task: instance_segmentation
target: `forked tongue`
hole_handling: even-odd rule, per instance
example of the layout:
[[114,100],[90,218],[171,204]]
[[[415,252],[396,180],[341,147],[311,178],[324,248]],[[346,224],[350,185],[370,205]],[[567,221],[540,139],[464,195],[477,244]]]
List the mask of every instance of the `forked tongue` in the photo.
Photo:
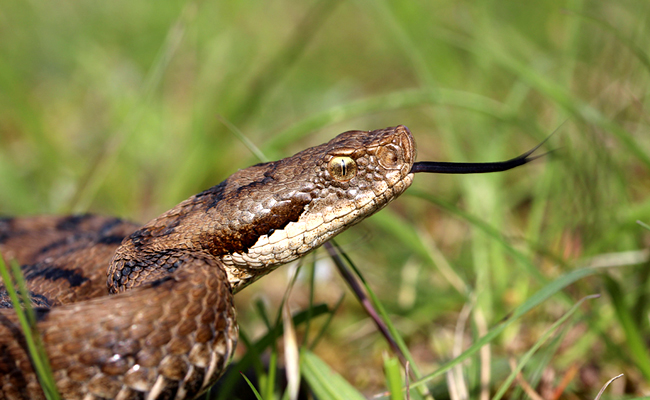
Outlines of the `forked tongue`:
[[536,159],[544,156],[550,153],[550,152],[535,156],[531,155],[548,140],[548,138],[527,152],[516,157],[505,161],[478,163],[448,162],[418,162],[414,163],[410,172],[415,173],[423,172],[449,174],[461,174],[484,173],[497,172],[509,170],[528,163]]

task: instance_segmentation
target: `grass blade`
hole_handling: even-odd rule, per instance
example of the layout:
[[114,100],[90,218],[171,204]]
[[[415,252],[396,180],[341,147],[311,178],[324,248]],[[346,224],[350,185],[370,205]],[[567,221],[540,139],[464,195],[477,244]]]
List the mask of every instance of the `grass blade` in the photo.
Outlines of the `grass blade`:
[[386,378],[388,391],[390,392],[390,400],[402,400],[403,398],[402,394],[403,390],[402,385],[402,381],[399,362],[397,358],[384,355],[384,371]]
[[630,307],[626,304],[623,291],[618,282],[608,276],[604,276],[605,286],[610,296],[617,317],[626,336],[626,343],[630,356],[644,376],[646,380],[650,381],[650,359],[644,337],[640,329],[635,323],[630,311]]
[[303,349],[301,353],[301,373],[308,383],[311,389],[319,400],[365,400],[365,397],[352,386],[342,377],[338,374],[332,371],[327,364],[323,362],[320,358],[310,351]]
[[[43,346],[36,325],[36,318],[33,310],[30,304],[30,300],[22,274],[19,265],[14,261],[11,262],[12,270],[7,269],[4,259],[0,253],[0,274],[10,298],[24,334],[30,356],[39,381],[48,400],[61,398],[56,387],[55,381]],[[16,291],[16,286],[18,286],[20,294]]]
[[253,392],[257,400],[263,400],[263,399],[260,394],[252,383],[246,376],[246,375],[240,372],[241,375],[247,383]]

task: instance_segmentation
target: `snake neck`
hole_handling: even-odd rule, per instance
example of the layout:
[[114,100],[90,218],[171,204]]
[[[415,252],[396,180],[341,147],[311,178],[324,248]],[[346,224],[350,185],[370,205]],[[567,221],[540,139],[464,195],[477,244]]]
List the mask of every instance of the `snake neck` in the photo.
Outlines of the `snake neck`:
[[[298,253],[286,255],[287,242],[261,251],[259,243],[268,243],[269,236],[277,244],[277,239],[288,225],[297,221],[312,198],[310,192],[316,185],[302,183],[288,194],[273,195],[273,189],[277,184],[276,179],[269,176],[268,170],[273,170],[273,162],[252,167],[234,174],[222,183],[192,197],[150,222],[126,238],[118,249],[109,267],[107,284],[110,293],[117,293],[164,278],[183,266],[182,256],[188,254],[198,257],[211,259],[226,271],[232,290],[236,292],[281,265],[298,257]],[[305,247],[301,254],[312,249]]]

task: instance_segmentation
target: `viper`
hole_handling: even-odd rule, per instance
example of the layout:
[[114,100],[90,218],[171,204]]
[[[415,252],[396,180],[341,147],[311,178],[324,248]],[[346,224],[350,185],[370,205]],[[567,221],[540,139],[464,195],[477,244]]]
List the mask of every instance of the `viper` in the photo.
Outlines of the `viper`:
[[[236,346],[238,329],[232,295],[278,267],[301,257],[344,230],[383,208],[411,185],[415,172],[472,173],[503,171],[532,161],[534,149],[512,160],[490,163],[415,162],[416,146],[410,131],[402,125],[373,131],[351,131],[340,134],[327,143],[307,149],[282,160],[254,165],[236,172],[221,183],[187,199],[143,226],[115,218],[93,215],[0,218],[0,251],[6,260],[14,259],[20,264],[37,318],[37,326],[59,391],[64,399],[193,399],[209,388],[222,374]],[[0,287],[0,399],[44,399],[19,323],[4,286]]]

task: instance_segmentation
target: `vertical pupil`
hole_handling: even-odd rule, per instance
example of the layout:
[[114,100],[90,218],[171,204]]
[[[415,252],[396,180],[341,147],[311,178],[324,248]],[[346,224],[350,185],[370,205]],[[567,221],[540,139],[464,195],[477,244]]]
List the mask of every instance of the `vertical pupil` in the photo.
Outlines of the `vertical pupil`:
[[330,160],[327,167],[330,174],[334,179],[341,181],[347,181],[351,179],[356,175],[357,171],[357,166],[353,158],[341,156],[337,156]]

